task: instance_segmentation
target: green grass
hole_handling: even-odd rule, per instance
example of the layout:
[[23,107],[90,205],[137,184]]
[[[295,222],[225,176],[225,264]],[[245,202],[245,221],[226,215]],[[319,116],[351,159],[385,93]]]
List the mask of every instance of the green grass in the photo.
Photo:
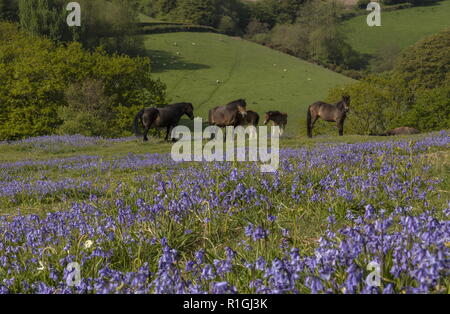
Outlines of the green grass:
[[[34,149],[22,146],[0,145],[1,152],[0,157],[0,163],[10,162],[14,162],[22,160],[41,160],[65,158],[81,155],[94,155],[106,160],[114,158],[128,155],[129,153],[138,154],[170,153],[172,148],[173,144],[160,139],[152,138],[146,143],[142,142],[142,138],[140,137],[132,141],[80,147],[69,146],[65,147],[60,147],[56,150],[40,149]],[[332,135],[316,136],[312,140],[305,136],[283,137],[280,140],[280,148],[298,148],[306,146],[312,147],[318,144],[324,144],[354,143],[374,141],[378,142],[404,138],[404,137],[369,136],[351,135],[347,135],[340,137]],[[418,139],[426,135],[415,135],[413,136],[407,136],[407,138]],[[204,140],[204,144],[208,141]]]
[[287,112],[289,116],[287,130],[289,134],[297,134],[303,127],[307,106],[314,102],[325,98],[329,89],[338,85],[351,82],[349,78],[285,54],[251,42],[218,34],[208,33],[171,33],[169,34],[147,35],[145,41],[148,54],[152,59],[154,76],[160,78],[167,86],[167,95],[170,102],[188,101],[194,104],[196,110],[195,115],[206,118],[209,109],[219,105],[223,105],[235,99],[243,98],[247,100],[248,108],[256,111],[261,114],[269,110],[278,110]]
[[402,49],[414,44],[421,39],[425,37],[450,27],[450,1],[446,0],[429,6],[425,6],[386,12],[381,9],[381,27],[369,27],[366,22],[367,15],[361,15],[344,22],[342,26],[349,39],[349,43],[358,51],[362,53],[376,54],[379,49],[395,46]]

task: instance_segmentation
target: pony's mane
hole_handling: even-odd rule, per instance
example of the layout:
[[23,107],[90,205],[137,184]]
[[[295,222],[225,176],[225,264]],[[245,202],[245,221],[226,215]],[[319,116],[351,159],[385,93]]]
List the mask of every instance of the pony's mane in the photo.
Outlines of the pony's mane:
[[190,106],[194,107],[193,106],[191,103],[185,102],[180,102],[182,103],[177,103],[169,105],[168,107],[171,106],[169,107],[176,108],[184,108],[189,105]]
[[246,101],[243,99],[240,99],[233,101],[227,104],[226,107],[234,107],[238,105],[244,105],[242,104]]

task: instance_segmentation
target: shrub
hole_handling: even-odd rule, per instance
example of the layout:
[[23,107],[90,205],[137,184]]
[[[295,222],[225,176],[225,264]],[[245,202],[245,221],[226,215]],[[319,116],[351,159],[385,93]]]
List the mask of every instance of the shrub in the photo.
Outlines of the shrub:
[[[0,139],[10,139],[53,134],[62,123],[58,108],[68,105],[65,93],[68,87],[90,79],[102,81],[104,88],[104,96],[114,99],[113,107],[149,106],[153,104],[164,104],[165,88],[161,82],[152,79],[150,72],[150,60],[146,58],[133,58],[123,55],[108,56],[102,49],[98,49],[93,52],[84,51],[79,43],[72,43],[65,45],[58,45],[47,39],[32,37],[18,30],[16,26],[9,23],[0,23],[0,112]],[[119,133],[131,129],[131,123],[127,128],[119,129]]]
[[416,100],[409,113],[409,119],[413,125],[423,132],[437,130],[450,129],[450,85],[445,86],[432,89],[421,90]]
[[105,95],[103,82],[99,80],[89,79],[82,83],[77,83],[70,86],[65,93],[67,106],[61,107],[58,112],[63,123],[59,128],[59,133],[72,135],[76,134],[80,134],[88,136],[115,136],[120,134],[113,122],[114,118],[113,103],[113,97],[108,97]]
[[245,37],[251,39],[255,37],[255,35],[260,34],[266,34],[269,32],[269,28],[268,24],[260,22],[260,21],[256,19],[252,19],[248,25],[247,26],[245,34]]
[[[389,129],[399,126],[406,121],[403,115],[411,105],[408,101],[408,91],[405,82],[400,79],[394,78],[387,75],[383,76],[378,76],[370,76],[356,83],[331,90],[327,98],[328,102],[333,103],[340,100],[342,95],[349,95],[351,99],[350,112],[345,124],[345,133],[368,135],[383,134]],[[327,134],[331,132],[336,132],[334,124],[323,122],[319,122],[315,132],[322,134]]]
[[450,45],[450,29],[428,37],[422,40],[415,45],[403,51],[396,62],[394,70],[402,76],[414,88],[433,88],[450,84],[450,55],[448,52]]
[[218,28],[219,32],[226,34],[231,35],[235,32],[236,28],[236,25],[232,18],[228,16],[223,16],[220,21]]
[[368,4],[372,1],[370,0],[358,0],[357,5],[358,7],[362,9],[366,9]]

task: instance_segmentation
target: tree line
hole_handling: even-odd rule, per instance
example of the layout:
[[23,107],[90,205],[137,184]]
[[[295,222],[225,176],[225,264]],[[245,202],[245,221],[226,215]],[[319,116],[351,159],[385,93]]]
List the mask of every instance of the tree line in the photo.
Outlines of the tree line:
[[[450,56],[448,48],[450,44],[450,29],[428,37],[420,41],[415,45],[404,50],[396,60],[393,70],[378,74],[373,74],[357,82],[330,90],[328,101],[335,101],[343,94],[350,95],[352,100],[351,111],[346,127],[346,133],[373,135],[380,135],[391,129],[401,126],[408,126],[416,128],[423,132],[450,129]],[[321,124],[318,129],[321,133],[335,132],[326,124]]]
[[101,47],[91,50],[85,50],[79,42],[59,43],[46,38],[32,35],[18,28],[17,24],[0,21],[0,140],[13,139],[58,133],[69,134],[101,135],[109,137],[131,135],[130,130],[135,113],[145,106],[153,106],[165,103],[165,86],[160,81],[152,79],[150,60],[145,57],[131,57],[124,54],[109,54]]
[[91,49],[102,45],[105,50],[111,53],[125,53],[131,55],[137,55],[143,52],[143,41],[136,36],[138,19],[138,6],[136,0],[76,0],[82,6],[82,20],[81,27],[69,27],[66,22],[67,14],[66,7],[69,1],[65,0],[0,0],[0,19],[19,23],[22,29],[33,35],[46,37],[54,41],[65,42],[77,41],[81,43],[84,48]]

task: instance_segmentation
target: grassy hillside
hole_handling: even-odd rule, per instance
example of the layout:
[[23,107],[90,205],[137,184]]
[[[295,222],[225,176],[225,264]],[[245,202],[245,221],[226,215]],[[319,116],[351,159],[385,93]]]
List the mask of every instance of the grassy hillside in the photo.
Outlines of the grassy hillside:
[[367,15],[358,16],[349,20],[344,22],[343,26],[351,44],[354,48],[360,52],[373,54],[383,47],[396,46],[400,48],[404,48],[413,44],[422,38],[450,27],[450,1],[446,0],[430,6],[421,7],[417,7],[388,12],[381,11],[381,27],[369,27],[366,22]]
[[349,78],[290,56],[256,44],[240,39],[212,33],[173,33],[169,34],[147,35],[145,43],[149,55],[152,59],[154,75],[167,84],[169,101],[173,102],[184,101],[189,101],[193,103],[196,109],[196,115],[206,118],[209,109],[239,98],[246,98],[249,109],[257,110],[260,114],[268,110],[278,109],[289,113],[288,133],[293,134],[298,133],[300,127],[304,130],[304,120],[307,106],[313,102],[324,98],[331,87],[352,81]]

